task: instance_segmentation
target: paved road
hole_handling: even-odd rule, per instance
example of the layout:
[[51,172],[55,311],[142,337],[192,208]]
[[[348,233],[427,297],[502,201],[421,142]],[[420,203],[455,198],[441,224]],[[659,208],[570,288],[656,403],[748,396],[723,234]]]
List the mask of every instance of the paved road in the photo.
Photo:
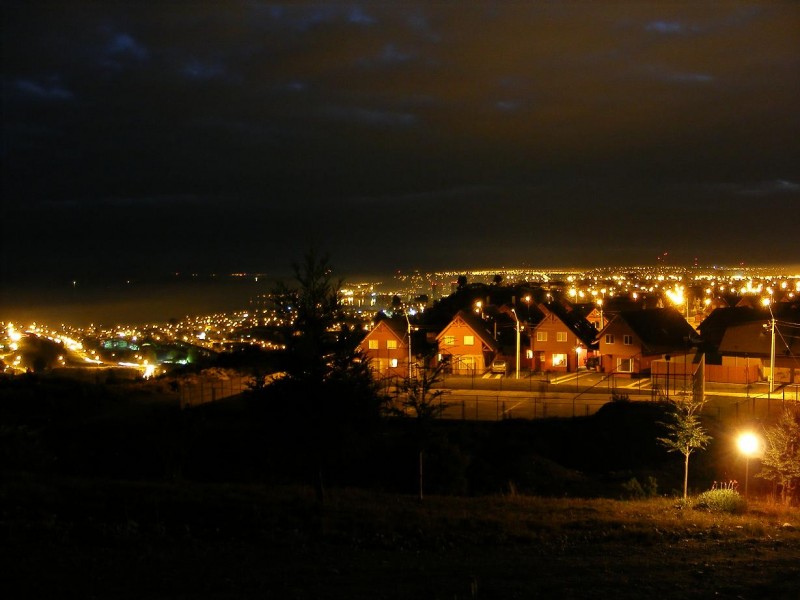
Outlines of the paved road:
[[[651,379],[636,379],[605,376],[599,373],[583,373],[553,377],[537,376],[518,379],[490,374],[486,377],[448,376],[440,387],[447,389],[447,394],[441,399],[448,405],[443,414],[445,418],[476,420],[500,420],[506,418],[533,418],[587,416],[595,413],[603,405],[612,400],[612,394],[625,395],[632,401],[657,401],[663,394],[663,390],[654,390]],[[735,424],[772,421],[779,416],[785,403],[800,402],[800,385],[786,386],[769,395],[766,384],[756,384],[749,386],[729,384],[707,384],[705,414]],[[670,390],[670,397],[679,397],[689,391],[679,386]]]

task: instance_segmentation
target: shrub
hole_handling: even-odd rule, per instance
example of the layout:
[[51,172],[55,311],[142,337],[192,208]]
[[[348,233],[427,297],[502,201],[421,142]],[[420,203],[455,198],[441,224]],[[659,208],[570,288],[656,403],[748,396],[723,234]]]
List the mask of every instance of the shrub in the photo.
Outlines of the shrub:
[[651,498],[657,496],[657,479],[649,475],[643,486],[635,477],[622,484],[623,491],[626,497],[632,499],[638,499]]
[[622,484],[622,487],[626,497],[633,499],[642,499],[646,496],[644,490],[639,482],[637,478],[634,477]]
[[728,488],[722,488],[720,489],[714,489],[704,492],[698,496],[694,503],[694,508],[698,510],[707,510],[711,512],[722,512],[734,514],[740,514],[745,512],[747,508],[746,500],[734,489]]
[[645,493],[647,497],[656,497],[658,494],[658,486],[657,479],[652,476],[648,476],[647,480],[643,487]]

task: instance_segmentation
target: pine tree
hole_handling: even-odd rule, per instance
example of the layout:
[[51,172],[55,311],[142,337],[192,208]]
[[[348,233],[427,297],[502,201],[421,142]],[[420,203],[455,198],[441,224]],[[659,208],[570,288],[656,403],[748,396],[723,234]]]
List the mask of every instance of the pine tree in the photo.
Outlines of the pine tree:
[[303,438],[314,469],[314,483],[318,498],[324,500],[323,470],[326,464],[352,447],[364,432],[374,431],[382,414],[384,401],[372,376],[367,358],[359,348],[362,336],[357,328],[349,323],[340,303],[341,280],[335,280],[328,256],[319,256],[311,250],[300,264],[294,264],[294,285],[279,284],[274,294],[276,306],[285,323],[284,378],[274,384],[272,396],[282,404],[280,410],[289,415],[288,427],[295,428],[298,436]]

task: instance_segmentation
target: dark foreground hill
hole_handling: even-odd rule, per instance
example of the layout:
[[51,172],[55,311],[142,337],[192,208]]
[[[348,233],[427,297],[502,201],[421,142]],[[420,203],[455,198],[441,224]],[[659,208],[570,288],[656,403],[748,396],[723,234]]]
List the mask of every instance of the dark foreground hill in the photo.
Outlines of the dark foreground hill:
[[[7,469],[76,476],[134,480],[306,484],[313,469],[322,468],[326,484],[413,493],[418,485],[418,444],[424,444],[425,488],[428,493],[463,495],[495,494],[511,491],[539,495],[620,497],[621,485],[635,477],[642,483],[654,478],[661,494],[681,487],[682,465],[679,457],[667,454],[656,438],[663,433],[664,407],[657,403],[614,402],[603,407],[596,415],[572,419],[508,420],[498,422],[436,421],[426,430],[422,441],[413,420],[389,418],[355,426],[323,422],[295,412],[291,401],[274,402],[256,397],[239,397],[181,410],[176,397],[165,384],[94,385],[90,383],[33,377],[0,380],[0,460]],[[725,448],[713,422],[707,423],[715,439],[708,451],[693,456],[689,484],[697,490],[707,489],[714,480],[727,480],[738,464]]]
[[1,587],[13,598],[73,597],[92,598],[270,598],[306,599],[640,598],[765,598],[795,600],[800,590],[800,513],[755,503],[745,515],[720,515],[684,508],[670,498],[641,501],[558,499],[506,495],[475,498],[430,497],[421,503],[412,496],[348,490],[332,490],[323,506],[317,502],[311,488],[233,484],[141,483],[5,474],[0,495]]
[[[669,496],[681,478],[681,460],[658,445],[664,408],[656,404],[614,402],[590,418],[482,423],[437,421],[424,434],[426,500],[416,501],[419,433],[407,419],[385,419],[357,427],[323,427],[298,418],[294,405],[243,397],[182,411],[168,387],[94,385],[33,377],[0,380],[0,588],[17,598],[77,597],[90,598],[372,598],[760,598],[797,599],[800,589],[800,516],[797,511],[754,502],[743,516],[717,515],[694,510],[669,497],[626,501],[637,492]],[[723,433],[712,420],[707,424],[718,444],[692,458],[692,485],[701,491],[725,476],[734,463]],[[309,485],[314,467],[322,469],[328,491],[322,504]],[[751,480],[751,492],[764,492]]]

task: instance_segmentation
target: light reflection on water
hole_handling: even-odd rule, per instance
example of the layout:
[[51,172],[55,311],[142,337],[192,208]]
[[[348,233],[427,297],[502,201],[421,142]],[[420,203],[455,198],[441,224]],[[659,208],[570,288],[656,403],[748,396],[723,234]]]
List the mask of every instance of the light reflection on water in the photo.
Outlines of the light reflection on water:
[[172,318],[181,319],[188,315],[193,316],[250,309],[252,298],[271,291],[275,285],[275,280],[262,276],[256,282],[254,278],[224,278],[184,279],[159,282],[137,282],[94,285],[78,283],[49,287],[20,286],[0,291],[0,321],[33,322],[82,326],[90,324],[136,324],[166,322]]

